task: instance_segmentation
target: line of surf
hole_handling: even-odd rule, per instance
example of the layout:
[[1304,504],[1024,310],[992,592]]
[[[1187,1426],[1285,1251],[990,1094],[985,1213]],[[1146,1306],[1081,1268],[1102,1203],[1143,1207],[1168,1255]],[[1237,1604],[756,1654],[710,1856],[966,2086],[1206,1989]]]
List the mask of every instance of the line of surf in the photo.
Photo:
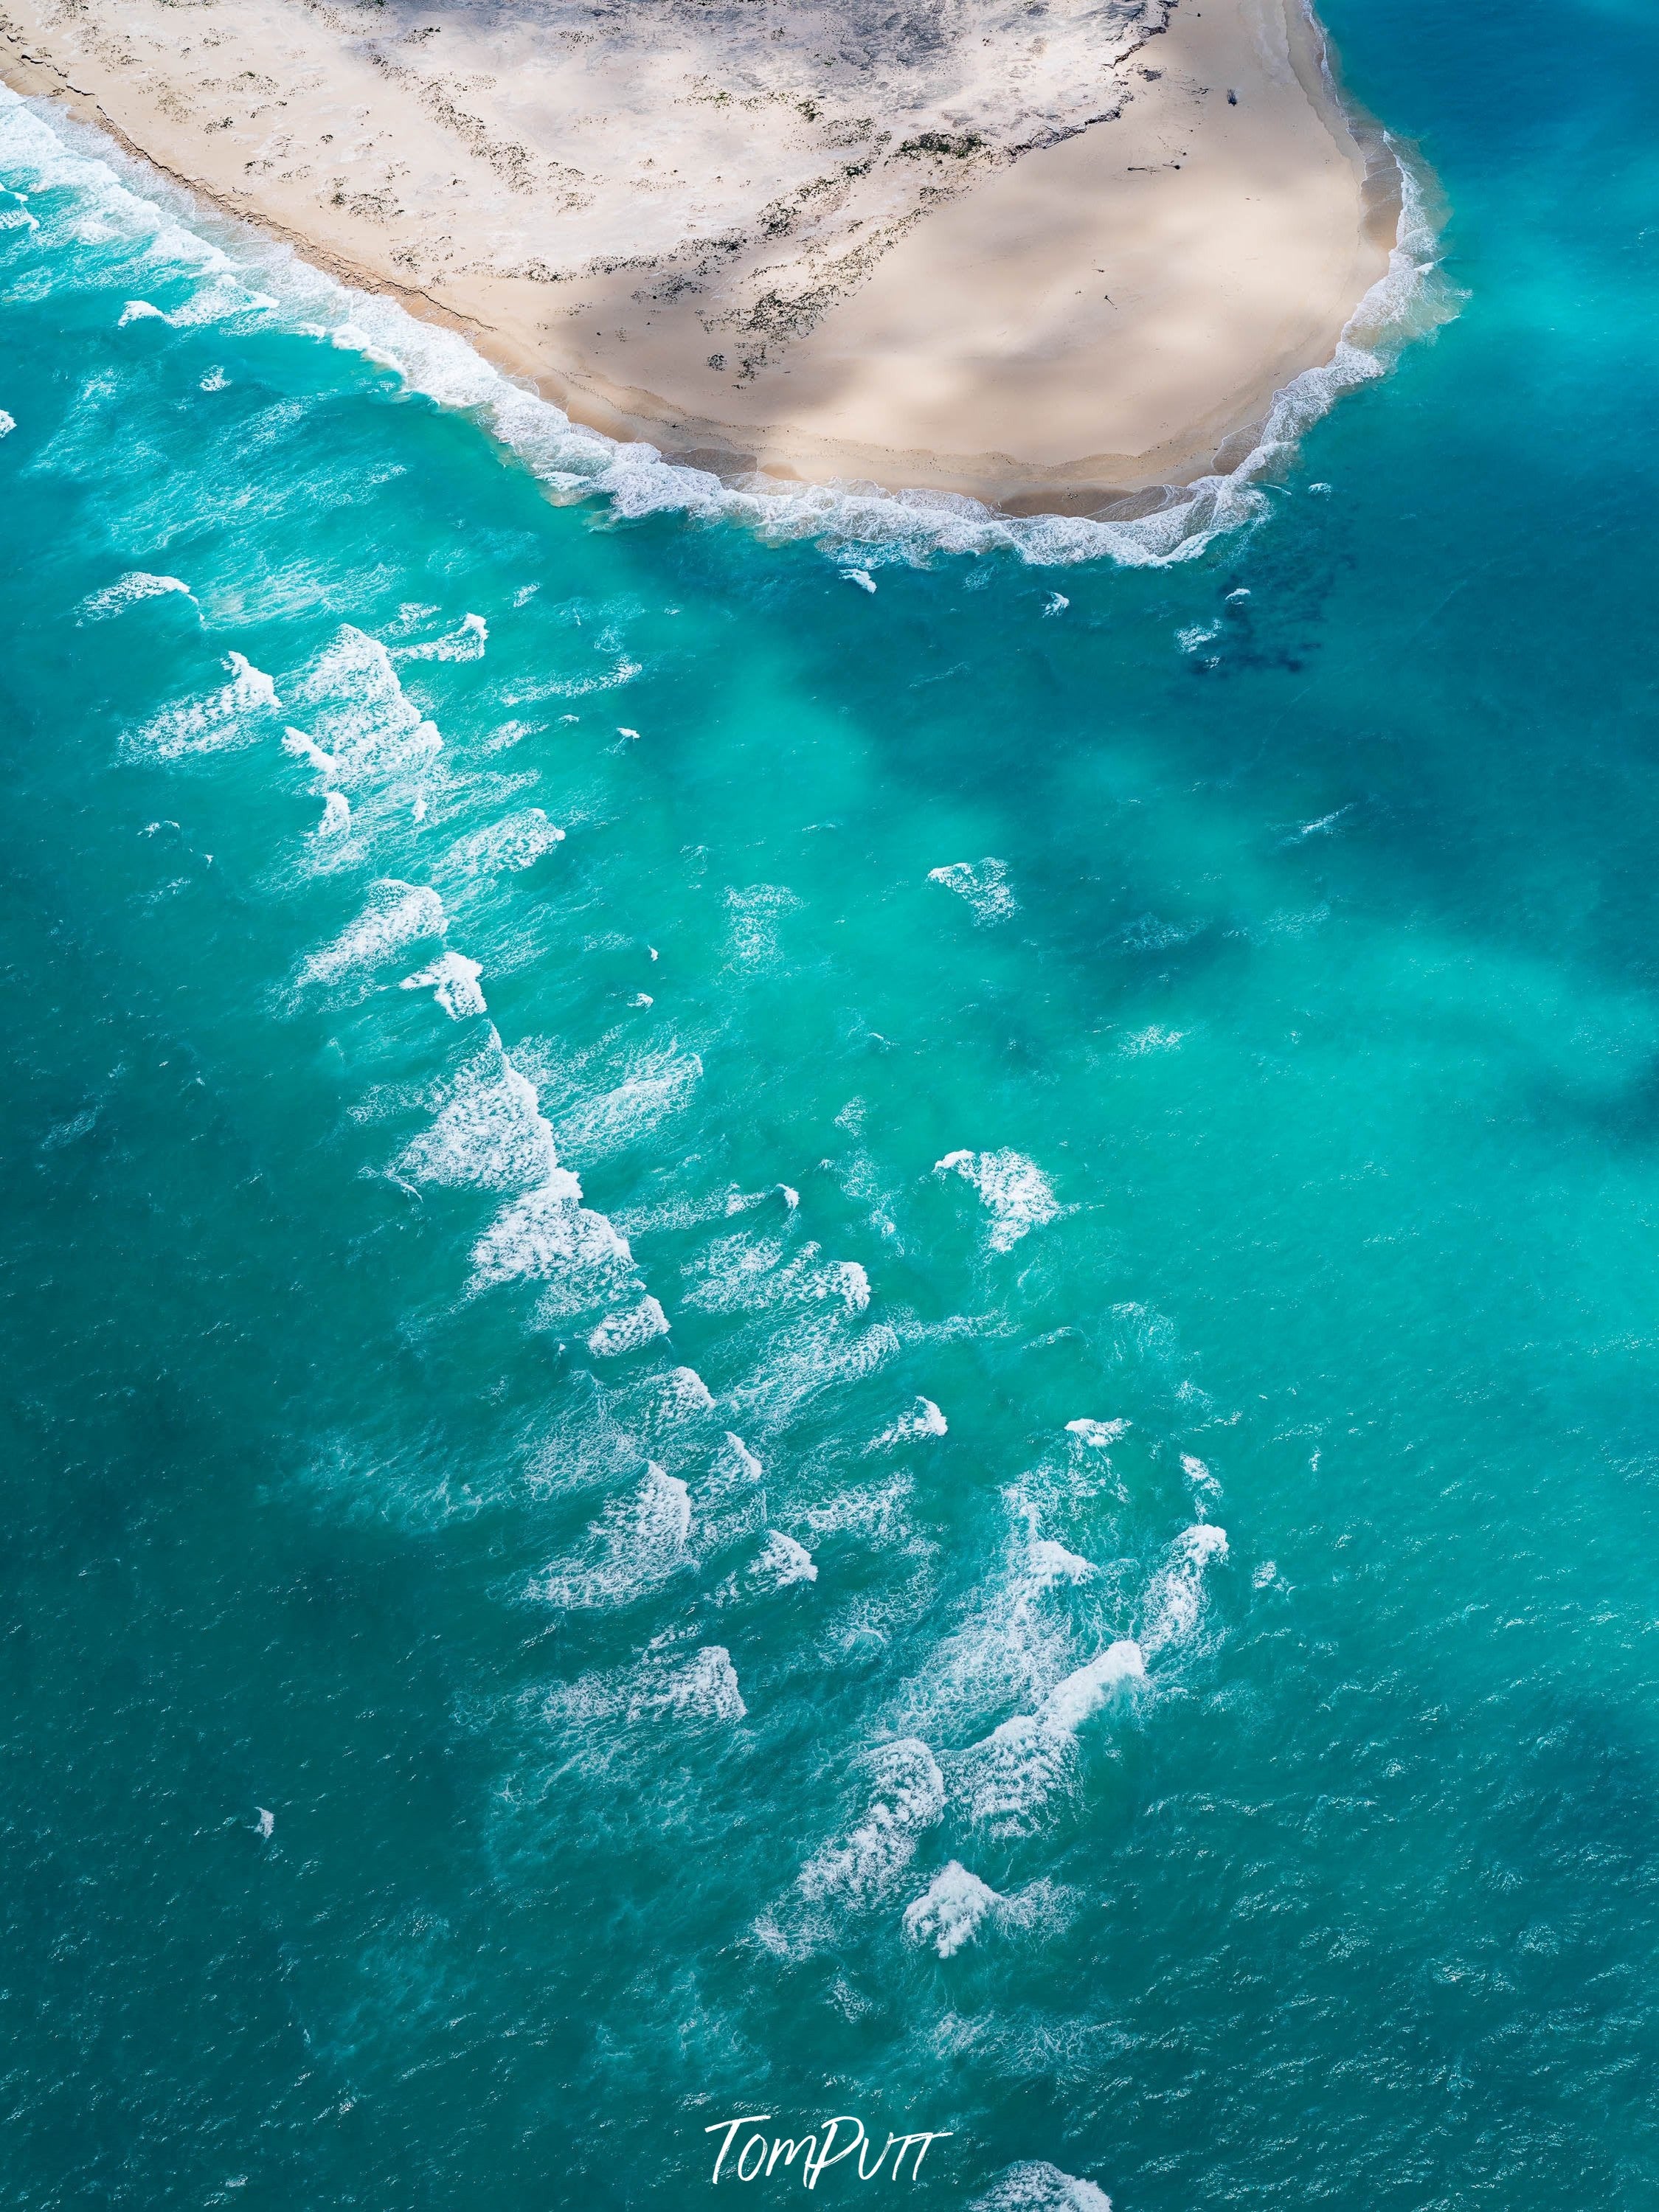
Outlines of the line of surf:
[[1008,516],[965,495],[918,490],[892,492],[866,483],[783,484],[757,476],[731,483],[640,442],[620,442],[574,422],[558,406],[495,368],[459,331],[418,319],[391,296],[355,289],[223,210],[210,209],[93,129],[0,87],[0,171],[20,195],[67,185],[154,233],[150,253],[210,283],[219,295],[205,316],[200,302],[181,320],[234,320],[246,314],[362,356],[396,376],[404,388],[471,417],[562,502],[602,501],[617,522],[676,514],[702,523],[737,523],[768,542],[814,541],[836,561],[855,557],[867,568],[951,554],[1011,553],[1032,567],[1105,560],[1123,567],[1167,566],[1196,558],[1220,535],[1261,520],[1269,506],[1262,486],[1287,468],[1304,434],[1346,393],[1383,375],[1406,345],[1447,318],[1450,295],[1438,275],[1438,243],[1422,179],[1395,140],[1382,137],[1399,176],[1399,219],[1387,269],[1355,309],[1328,363],[1304,371],[1278,392],[1253,448],[1231,469],[1169,490],[1164,505],[1139,517]]

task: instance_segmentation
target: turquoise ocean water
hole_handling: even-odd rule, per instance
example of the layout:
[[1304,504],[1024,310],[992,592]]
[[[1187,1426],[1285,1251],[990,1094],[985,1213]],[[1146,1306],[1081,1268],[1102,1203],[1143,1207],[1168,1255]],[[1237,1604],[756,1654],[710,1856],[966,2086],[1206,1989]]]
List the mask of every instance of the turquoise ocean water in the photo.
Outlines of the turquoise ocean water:
[[[1349,2212],[1638,2207],[1658,2192],[1659,891],[1651,442],[1643,430],[1659,282],[1658,31],[1636,5],[1340,3],[1331,16],[1350,80],[1438,179],[1450,321],[1339,400],[1262,489],[1227,491],[1199,539],[994,530],[863,504],[757,520],[581,438],[394,318],[160,200],[108,151],[15,103],[0,109],[0,674],[4,1018],[4,2195],[18,2207],[613,2208],[702,2203],[720,2121],[940,2133],[918,2182],[824,2171],[815,2195],[1077,2212],[1328,2205]],[[784,2202],[800,2167],[720,2189]]]

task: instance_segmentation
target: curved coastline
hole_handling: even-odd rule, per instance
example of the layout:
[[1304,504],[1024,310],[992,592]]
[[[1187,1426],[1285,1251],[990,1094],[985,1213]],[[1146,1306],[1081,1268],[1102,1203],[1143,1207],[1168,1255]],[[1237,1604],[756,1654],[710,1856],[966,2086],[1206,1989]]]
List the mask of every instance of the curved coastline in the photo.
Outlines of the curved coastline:
[[1437,228],[1419,173],[1393,140],[1385,141],[1401,184],[1397,232],[1386,270],[1358,304],[1331,356],[1281,386],[1249,449],[1220,457],[1224,465],[1184,484],[1156,487],[1110,509],[1079,512],[1056,499],[1024,513],[956,493],[886,488],[872,482],[788,483],[756,471],[730,477],[641,441],[614,439],[583,423],[490,361],[456,317],[415,313],[388,289],[363,291],[287,240],[210,202],[97,125],[64,117],[61,105],[11,95],[0,143],[42,189],[95,167],[116,198],[155,228],[158,282],[211,276],[233,287],[214,317],[276,316],[283,326],[376,361],[410,391],[473,418],[492,440],[536,477],[554,503],[599,501],[617,522],[673,513],[702,523],[737,523],[768,542],[814,541],[831,558],[854,559],[869,566],[1003,551],[1033,567],[1105,559],[1119,566],[1165,566],[1197,558],[1217,537],[1259,520],[1268,509],[1261,483],[1283,471],[1302,435],[1344,392],[1384,374],[1398,350],[1456,312],[1436,265]]
[[[1330,368],[1410,228],[1421,251],[1422,192],[1407,223],[1406,175],[1395,142],[1345,93],[1328,36],[1307,0],[1261,0],[1260,16],[1285,26],[1285,52],[1310,114],[1351,173],[1352,255],[1323,298],[1273,302],[1279,329],[1259,346],[1230,345],[1223,303],[1206,331],[1216,366],[1200,404],[1148,444],[1119,450],[1088,441],[1088,407],[1078,409],[1079,450],[1056,452],[1054,432],[1033,442],[1032,424],[1063,414],[1067,393],[1126,373],[1103,332],[1066,346],[1044,389],[1023,358],[1006,364],[1016,407],[938,409],[931,440],[884,444],[842,434],[796,410],[774,421],[690,411],[658,392],[618,383],[586,363],[557,370],[503,358],[500,342],[483,348],[562,404],[573,418],[620,441],[645,440],[736,483],[762,476],[790,482],[847,482],[971,496],[1002,514],[1136,516],[1175,501],[1201,480],[1230,474],[1263,438],[1281,392],[1304,372]],[[975,187],[903,240],[823,331],[809,337],[787,374],[823,366],[822,356],[855,356],[873,338],[872,371],[900,384],[908,368],[930,372],[925,341],[908,359],[898,353],[876,300],[890,307],[908,283],[945,307],[1016,263],[1046,224],[1079,209],[1093,222],[1107,219],[1088,187],[1119,185],[1129,155],[1164,136],[1169,115],[1139,116],[1132,105]],[[989,254],[974,249],[996,197],[1019,191],[1021,204]],[[956,442],[962,429],[996,415],[1013,437],[973,450]],[[1130,367],[1145,381],[1179,368],[1174,346]],[[964,355],[985,332],[971,317],[957,335]],[[1244,180],[1232,177],[1225,197],[1249,200]],[[1119,146],[1130,127],[1139,142]]]
[[[1413,193],[1391,141],[1340,92],[1326,34],[1304,0],[1242,0],[1209,12],[1175,0],[1158,20],[1147,19],[1115,63],[1120,79],[1139,77],[1112,110],[992,168],[913,222],[803,337],[721,399],[705,410],[662,390],[687,391],[685,327],[632,352],[652,381],[618,383],[616,358],[573,355],[569,331],[525,314],[518,281],[407,283],[316,221],[295,222],[294,200],[228,177],[136,94],[116,98],[110,76],[25,40],[15,22],[0,23],[0,76],[22,94],[43,90],[194,197],[278,237],[344,284],[397,301],[416,319],[459,333],[487,360],[579,425],[627,448],[643,445],[730,496],[820,504],[817,494],[965,504],[1009,520],[1152,525],[1136,536],[1163,541],[1159,518],[1234,508],[1291,415],[1305,417],[1315,383],[1334,392],[1360,378],[1356,358],[1409,319],[1399,260],[1425,252],[1421,193]],[[1154,289],[1114,326],[1124,295],[1115,274],[1101,276],[1103,301],[1081,301],[1079,241]],[[1288,240],[1318,280],[1303,298],[1273,253]],[[1078,227],[1045,262],[1024,243],[1068,222]],[[1231,301],[1217,261],[1255,255]],[[977,296],[1002,284],[1003,343]],[[1091,433],[1113,422],[1152,434],[1109,446]],[[1048,324],[1029,336],[1037,292],[1047,301]],[[1252,44],[1261,82],[1247,78],[1241,40]],[[1240,79],[1220,105],[1220,70]],[[1218,63],[1212,87],[1190,64]]]

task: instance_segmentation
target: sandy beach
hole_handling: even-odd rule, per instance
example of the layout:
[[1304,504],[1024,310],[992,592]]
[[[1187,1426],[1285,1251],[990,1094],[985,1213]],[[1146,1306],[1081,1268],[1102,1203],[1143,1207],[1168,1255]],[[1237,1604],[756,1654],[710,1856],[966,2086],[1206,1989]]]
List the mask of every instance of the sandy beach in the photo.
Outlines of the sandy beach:
[[497,0],[0,0],[0,73],[16,91],[65,103],[198,193],[281,234],[316,263],[467,331],[483,352],[592,426],[721,470],[963,492],[1019,510],[1097,511],[1241,457],[1278,386],[1329,356],[1354,307],[1387,265],[1397,180],[1379,137],[1348,116],[1323,70],[1320,35],[1296,0],[1052,0],[1036,8],[979,0],[890,10],[759,0],[622,0],[612,7]]

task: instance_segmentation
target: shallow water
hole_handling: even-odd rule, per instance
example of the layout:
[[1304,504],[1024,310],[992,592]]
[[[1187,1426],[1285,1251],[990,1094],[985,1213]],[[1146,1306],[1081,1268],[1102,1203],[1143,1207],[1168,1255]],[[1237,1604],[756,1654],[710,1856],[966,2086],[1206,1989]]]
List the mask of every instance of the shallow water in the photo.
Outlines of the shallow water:
[[1226,2205],[1627,2207],[1655,2185],[1654,1233],[1659,1211],[1650,551],[1655,460],[1638,433],[1659,268],[1646,100],[1659,39],[1638,9],[1387,6],[1331,11],[1350,81],[1440,178],[1459,317],[1318,423],[1253,524],[1158,566],[765,538],[746,523],[551,501],[531,468],[349,343],[337,297],[231,241],[233,267],[7,110],[0,238],[6,1028],[8,2166],[17,2204],[608,2207],[702,2202],[719,2123],[741,2112],[942,2132],[915,2188],[934,2202],[1188,2212]]

